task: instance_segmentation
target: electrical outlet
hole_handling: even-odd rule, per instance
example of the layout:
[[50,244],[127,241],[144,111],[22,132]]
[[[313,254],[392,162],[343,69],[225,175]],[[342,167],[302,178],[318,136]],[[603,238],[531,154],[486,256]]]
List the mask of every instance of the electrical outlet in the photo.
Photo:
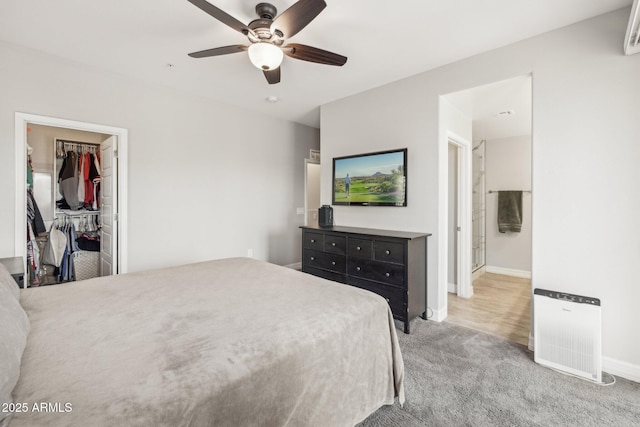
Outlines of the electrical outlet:
[[253,257],[253,249],[248,249],[247,254],[248,257],[251,258]]
[[299,215],[303,215],[305,211],[304,208],[305,207],[298,207],[296,210],[297,214]]

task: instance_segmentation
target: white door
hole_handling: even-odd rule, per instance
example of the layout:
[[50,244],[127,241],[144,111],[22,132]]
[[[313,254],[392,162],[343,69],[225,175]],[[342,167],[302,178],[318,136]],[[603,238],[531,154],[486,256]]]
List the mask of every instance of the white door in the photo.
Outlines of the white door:
[[448,146],[448,238],[448,269],[447,273],[448,281],[448,292],[454,293],[458,294],[458,264],[459,262],[458,251],[460,240],[458,202],[459,192],[458,169],[458,148],[455,144],[449,143]]
[[449,286],[449,291],[466,298],[470,298],[473,294],[471,275],[471,230],[472,201],[471,170],[471,143],[461,138],[449,135],[448,178],[448,197],[453,206],[448,206],[450,216],[448,222],[450,227],[447,231],[450,251],[447,255],[449,268],[448,275],[454,274],[455,279],[455,285]]
[[114,135],[101,143],[101,194],[100,198],[101,208],[101,223],[102,227],[101,232],[100,272],[101,276],[106,276],[118,273],[117,236],[118,236],[117,207],[117,137]]

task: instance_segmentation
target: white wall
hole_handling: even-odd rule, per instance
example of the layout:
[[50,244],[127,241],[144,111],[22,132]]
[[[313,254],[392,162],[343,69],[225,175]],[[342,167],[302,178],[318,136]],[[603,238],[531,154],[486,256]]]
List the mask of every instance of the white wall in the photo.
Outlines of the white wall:
[[640,194],[637,188],[640,177],[639,158],[640,112],[640,55],[623,56],[622,45],[629,15],[627,8],[464,60],[323,106],[321,119],[323,172],[322,195],[324,204],[331,201],[331,158],[342,155],[407,146],[409,151],[409,197],[406,209],[336,207],[336,219],[340,224],[385,228],[412,229],[434,233],[429,244],[429,305],[436,311],[446,308],[446,275],[439,272],[446,263],[446,236],[437,235],[441,222],[446,221],[446,186],[442,189],[440,164],[446,164],[447,142],[438,124],[440,95],[518,76],[533,74],[532,204],[533,230],[532,266],[533,286],[602,298],[603,352],[607,366],[630,371],[640,379],[640,341],[636,340],[635,325],[640,324],[640,312],[635,305],[640,298],[636,267],[640,252]]
[[[492,193],[486,195],[486,260],[487,272],[496,269],[516,270],[511,274],[519,274],[526,277],[531,271],[531,239],[532,233],[531,206],[532,194],[523,192],[522,206],[523,210],[522,221],[522,230],[518,233],[499,233],[497,224],[498,193]],[[486,184],[488,190],[531,190],[531,135],[524,135],[515,137],[496,139],[486,141]]]
[[0,43],[0,194],[3,200],[0,212],[0,257],[13,256],[14,247],[15,153],[14,112],[21,112],[127,128],[129,132],[128,228],[129,232],[128,264],[130,271],[231,256],[244,256],[253,248],[254,257],[280,264],[290,264],[300,259],[299,227],[305,216],[296,214],[296,208],[304,206],[304,160],[310,148],[319,149],[319,130],[264,116],[231,106],[113,74],[109,74],[81,65],[5,43]]

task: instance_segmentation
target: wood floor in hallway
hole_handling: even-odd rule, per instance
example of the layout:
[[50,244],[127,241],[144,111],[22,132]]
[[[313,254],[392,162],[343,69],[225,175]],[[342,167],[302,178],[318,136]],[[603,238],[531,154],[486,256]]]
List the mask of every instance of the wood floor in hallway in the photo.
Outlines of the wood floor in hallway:
[[527,346],[528,344],[531,321],[531,281],[528,279],[490,273],[485,273],[473,282],[474,294],[472,298],[462,298],[452,293],[448,293],[448,314],[446,321],[455,324],[502,337]]

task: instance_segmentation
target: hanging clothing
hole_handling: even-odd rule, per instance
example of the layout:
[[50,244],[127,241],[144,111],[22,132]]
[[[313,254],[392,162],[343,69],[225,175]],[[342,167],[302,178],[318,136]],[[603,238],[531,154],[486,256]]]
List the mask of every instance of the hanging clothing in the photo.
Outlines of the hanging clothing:
[[81,197],[82,203],[84,208],[90,208],[92,203],[93,185],[90,178],[90,173],[92,162],[92,156],[89,152],[82,154],[83,163],[84,167],[81,174],[79,179],[83,182],[83,188],[84,192]]
[[82,202],[85,198],[85,179],[84,179],[86,163],[84,154],[80,154],[78,157],[79,176],[78,183],[78,200]]
[[100,205],[99,200],[100,192],[101,178],[99,177],[95,179],[94,178],[93,183],[94,192],[93,199],[92,210],[98,210],[100,209]]
[[77,159],[77,154],[73,151],[69,150],[66,154],[65,158],[64,158],[62,166],[59,173],[59,181],[61,181],[72,177],[76,175]]
[[74,151],[69,151],[65,159],[59,175],[59,180],[60,188],[64,198],[70,209],[77,210],[81,207],[78,197],[78,178],[79,176],[77,168],[77,155]]
[[38,268],[39,264],[39,254],[37,250],[37,245],[35,241],[34,231],[31,226],[30,222],[27,222],[27,266],[29,281],[32,284],[39,284]]
[[27,166],[27,188],[29,189],[33,189],[33,169],[31,159],[29,155]]
[[46,228],[41,214],[34,197],[32,190],[27,190],[27,217],[30,224],[34,233],[34,239],[40,234],[46,231]]
[[64,224],[60,229],[65,235],[67,238],[66,246],[60,267],[56,269],[56,273],[58,282],[75,281],[75,275],[73,263],[73,253],[79,250],[77,242],[77,235],[74,223],[72,221]]
[[99,167],[96,160],[96,156],[92,154],[91,155],[90,167],[87,178],[88,179],[92,180],[100,176]]
[[94,161],[94,165],[99,176],[101,175],[101,169],[99,157],[99,154],[97,154],[93,156]]
[[86,181],[85,182],[85,189],[84,204],[83,204],[85,209],[92,210],[93,201],[94,195],[93,181],[92,180],[88,180]]
[[95,187],[99,183],[101,170],[99,153],[92,153],[99,148],[97,144],[81,143],[59,140],[56,153],[63,161],[56,164],[60,166],[58,174],[58,187],[60,194],[56,202],[58,209],[67,210],[77,210],[84,209],[92,211],[99,209],[99,188]]
[[56,227],[52,226],[46,243],[43,252],[42,263],[58,267],[61,265],[65,250],[67,246],[67,239],[65,234]]

